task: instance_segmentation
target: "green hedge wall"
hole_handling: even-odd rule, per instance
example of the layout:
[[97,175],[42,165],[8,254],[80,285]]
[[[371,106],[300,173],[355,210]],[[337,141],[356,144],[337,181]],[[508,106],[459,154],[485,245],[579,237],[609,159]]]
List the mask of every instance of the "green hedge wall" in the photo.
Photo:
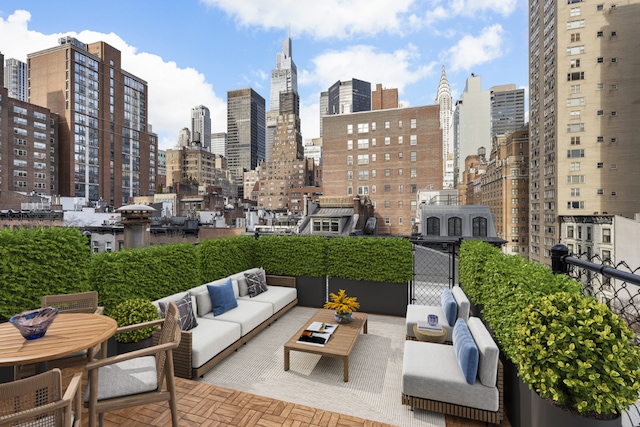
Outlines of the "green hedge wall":
[[45,295],[90,291],[87,270],[90,259],[90,249],[87,238],[75,228],[37,228],[35,229],[5,229],[0,231],[0,281],[1,285],[0,296],[0,320],[6,320],[15,314],[40,307],[41,297]]
[[264,268],[269,274],[292,276],[325,276],[327,272],[327,255],[328,241],[325,237],[311,236],[289,236],[274,235],[270,236],[261,236],[257,241],[257,266]]
[[104,306],[106,315],[119,303],[129,298],[140,298],[155,300],[165,296],[192,288],[201,284],[200,273],[196,261],[198,256],[196,248],[192,243],[183,243],[126,250],[114,252],[103,252],[93,256],[89,271],[91,287],[99,293],[100,304]]
[[398,238],[371,238],[349,237],[339,237],[328,240],[327,275],[331,277],[339,277],[347,279],[381,282],[406,283],[413,278],[413,258],[412,245],[409,240]]
[[472,302],[477,305],[482,305],[482,316],[493,332],[498,343],[507,357],[514,362],[517,349],[515,347],[516,330],[521,321],[521,315],[524,309],[539,297],[560,292],[568,292],[574,294],[581,294],[581,285],[567,275],[554,274],[548,267],[526,260],[522,257],[506,255],[487,243],[476,241],[464,241],[460,250],[460,282]]
[[256,242],[252,236],[239,236],[227,238],[209,239],[203,241],[197,246],[201,284],[225,277],[252,268],[256,266]]

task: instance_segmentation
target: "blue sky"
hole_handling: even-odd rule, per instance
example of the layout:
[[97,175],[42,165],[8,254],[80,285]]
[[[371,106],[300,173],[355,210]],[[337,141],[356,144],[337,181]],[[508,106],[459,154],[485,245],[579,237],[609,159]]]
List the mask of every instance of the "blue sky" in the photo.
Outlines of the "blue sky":
[[399,90],[399,97],[404,106],[432,105],[434,101],[443,63],[455,99],[460,95],[471,72],[481,76],[483,88],[512,83],[520,88],[528,86],[527,33],[527,0],[214,0],[114,0],[103,2],[67,0],[63,3],[34,0],[1,0],[0,5],[0,50],[6,57],[26,61],[26,54],[57,45],[59,36],[71,35],[86,43],[103,40],[122,51],[122,68],[149,82],[149,120],[159,137],[161,150],[171,148],[176,144],[179,129],[190,126],[190,110],[194,105],[206,105],[211,111],[213,132],[226,131],[226,95],[229,90],[251,87],[266,99],[268,109],[270,74],[276,63],[276,55],[289,30],[293,43],[293,58],[297,65],[303,138],[319,137],[319,93],[337,81],[355,78]]

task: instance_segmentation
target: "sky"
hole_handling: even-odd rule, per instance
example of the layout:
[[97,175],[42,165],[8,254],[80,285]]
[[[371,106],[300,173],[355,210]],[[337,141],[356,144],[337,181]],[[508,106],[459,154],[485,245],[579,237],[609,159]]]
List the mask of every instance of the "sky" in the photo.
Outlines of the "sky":
[[176,147],[179,129],[190,126],[191,107],[204,104],[211,110],[212,132],[226,132],[226,100],[228,91],[250,87],[264,97],[268,111],[271,70],[276,67],[276,54],[282,50],[282,41],[290,34],[294,61],[297,66],[303,139],[319,138],[319,96],[334,83],[354,78],[387,88],[398,88],[400,101],[404,107],[434,105],[443,64],[455,100],[460,96],[471,73],[481,77],[483,91],[502,84],[513,84],[528,91],[528,25],[526,0],[165,0],[112,0],[105,2],[67,0],[63,3],[37,0],[0,0],[0,51],[6,57],[26,61],[27,54],[56,46],[61,36],[72,36],[85,43],[104,41],[122,51],[122,68],[148,82],[149,122],[159,137],[160,150]]

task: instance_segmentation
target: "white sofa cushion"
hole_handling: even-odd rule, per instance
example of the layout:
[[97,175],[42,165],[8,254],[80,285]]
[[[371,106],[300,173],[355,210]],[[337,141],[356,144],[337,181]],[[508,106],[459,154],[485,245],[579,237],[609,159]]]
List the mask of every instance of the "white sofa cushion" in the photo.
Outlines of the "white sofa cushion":
[[192,368],[198,368],[210,360],[226,348],[241,338],[241,329],[240,324],[200,317],[198,320],[198,326],[190,331],[192,335]]
[[454,286],[451,291],[456,301],[458,307],[457,312],[457,318],[461,318],[467,322],[469,318],[470,302],[468,298],[460,286]]
[[499,348],[480,319],[475,317],[470,317],[467,325],[472,335],[478,349],[479,354],[478,369],[478,378],[485,386],[495,386],[497,379],[497,373],[499,354]]
[[[273,304],[266,302],[248,301],[244,299],[239,299],[237,307],[226,312],[218,316],[215,316],[215,320],[238,323],[241,327],[241,336],[244,336],[273,315]],[[213,313],[210,312],[203,317],[203,319],[214,319]]]
[[458,364],[453,346],[440,344],[406,340],[404,349],[402,379],[402,390],[404,394],[425,399],[471,407],[494,412],[499,409],[499,393],[497,387],[488,387],[477,381],[473,384],[467,383]]
[[267,302],[272,304],[273,308],[273,315],[297,298],[297,290],[294,288],[278,286],[267,286],[268,290],[252,298],[248,295],[239,298],[239,300],[244,300],[258,302]]

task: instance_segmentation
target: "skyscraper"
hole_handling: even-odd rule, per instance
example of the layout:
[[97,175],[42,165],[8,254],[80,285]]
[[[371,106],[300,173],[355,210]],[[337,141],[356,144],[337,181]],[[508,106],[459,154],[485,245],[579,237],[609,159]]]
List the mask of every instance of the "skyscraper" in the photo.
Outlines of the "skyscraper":
[[238,198],[242,198],[244,194],[243,183],[243,172],[255,169],[259,162],[265,158],[265,99],[251,88],[227,91],[227,132],[228,142],[227,147],[228,167],[236,184]]
[[530,166],[530,258],[549,265],[551,247],[562,239],[558,216],[599,215],[619,215],[631,218],[640,210],[640,193],[637,189],[640,178],[640,124],[637,102],[640,97],[640,60],[636,52],[640,49],[640,31],[637,24],[640,8],[640,0],[630,0],[621,4],[613,2],[594,3],[574,1],[543,4],[536,0],[529,0],[529,11]]
[[121,52],[104,42],[85,44],[72,37],[62,37],[57,46],[28,55],[29,99],[32,103],[45,106],[60,116],[59,135],[59,195],[84,198],[88,202],[103,200],[114,208],[127,204],[130,196],[155,195],[157,168],[157,135],[153,134],[148,123],[148,91],[146,82],[121,68]]
[[27,93],[26,89],[27,83],[26,74],[26,64],[23,62],[13,58],[6,59],[4,67],[4,85],[8,90],[8,96],[15,99],[26,102],[27,100]]
[[206,106],[200,105],[199,106],[193,107],[191,111],[191,129],[192,141],[199,142],[201,147],[206,150],[210,149],[211,143],[211,121],[209,109]]
[[211,152],[212,152],[221,156],[227,157],[227,132],[217,132],[211,134]]
[[480,147],[486,148],[491,146],[491,132],[490,128],[491,124],[490,111],[490,93],[486,90],[482,90],[482,84],[481,77],[473,74],[467,79],[465,88],[460,98],[456,103],[456,109],[454,113],[454,138],[455,161],[454,166],[455,170],[454,179],[457,179],[456,184],[460,181],[463,168],[466,156],[471,155],[475,155]]
[[490,90],[491,96],[491,131],[492,139],[499,135],[508,135],[523,127],[525,122],[524,116],[525,106],[524,108],[525,98],[524,89],[516,89],[515,84],[509,84],[492,87]]
[[280,94],[284,92],[291,92],[298,95],[297,80],[297,68],[292,56],[292,42],[289,36],[282,41],[282,50],[276,54],[276,68],[272,70],[271,75],[270,97],[269,104],[269,111],[267,112],[266,123],[265,160],[270,161],[271,148],[273,141],[277,118],[280,113],[279,105],[280,101]]
[[436,98],[436,102],[440,107],[440,127],[442,131],[442,139],[443,145],[442,149],[443,165],[443,189],[450,189],[454,188],[454,174],[455,170],[454,165],[454,122],[453,118],[454,114],[450,87],[446,76],[444,63],[442,67],[441,77]]
[[338,81],[331,86],[326,92],[321,92],[320,101],[320,136],[323,136],[323,117],[330,115],[346,114],[365,111],[371,111],[372,102],[371,83],[355,79],[347,81]]

